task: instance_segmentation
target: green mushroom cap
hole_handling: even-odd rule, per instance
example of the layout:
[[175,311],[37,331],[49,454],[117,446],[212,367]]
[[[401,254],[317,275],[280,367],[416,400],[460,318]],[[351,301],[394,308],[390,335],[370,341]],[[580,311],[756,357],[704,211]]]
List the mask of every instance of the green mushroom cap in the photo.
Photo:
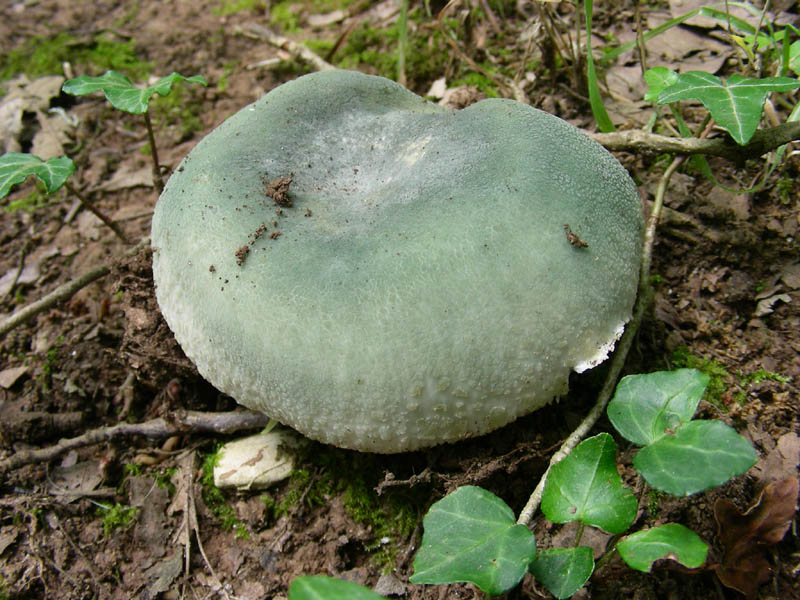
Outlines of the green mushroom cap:
[[566,122],[518,102],[490,98],[457,112],[428,102],[387,79],[346,71],[328,71],[306,75],[279,87],[227,120],[198,144],[171,177],[157,205],[152,225],[153,265],[158,302],[179,343],[207,380],[245,406],[261,411],[312,438],[346,448],[385,453],[411,450],[489,432],[565,394],[570,371],[582,371],[604,360],[629,318],[636,293],[643,229],[640,198],[627,172],[608,152]]

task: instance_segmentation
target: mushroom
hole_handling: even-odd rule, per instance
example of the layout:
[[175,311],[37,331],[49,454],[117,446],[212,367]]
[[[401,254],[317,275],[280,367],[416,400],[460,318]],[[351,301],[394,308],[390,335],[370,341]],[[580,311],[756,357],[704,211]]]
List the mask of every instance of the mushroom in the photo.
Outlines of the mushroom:
[[489,98],[457,112],[426,101],[387,79],[337,69],[307,75],[280,86],[231,117],[199,143],[171,177],[157,204],[152,224],[153,268],[158,303],[178,342],[206,379],[242,404],[262,412],[312,438],[346,448],[383,453],[407,451],[487,433],[565,394],[570,372],[588,369],[605,359],[629,319],[636,293],[643,229],[640,198],[627,172],[606,150],[564,121],[516,101]]

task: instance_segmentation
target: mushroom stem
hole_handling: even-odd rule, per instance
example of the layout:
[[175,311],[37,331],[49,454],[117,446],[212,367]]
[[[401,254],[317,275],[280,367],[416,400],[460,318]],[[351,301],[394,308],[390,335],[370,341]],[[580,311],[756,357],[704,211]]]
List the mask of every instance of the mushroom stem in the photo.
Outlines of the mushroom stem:
[[663,205],[664,198],[668,183],[672,175],[685,160],[685,155],[674,158],[660,179],[651,213],[647,222],[644,239],[637,299],[632,318],[619,342],[617,349],[610,363],[608,373],[595,404],[583,420],[563,443],[557,452],[551,457],[549,465],[517,519],[518,524],[529,525],[541,502],[548,474],[553,466],[568,456],[586,436],[602,415],[614,391],[620,374],[633,341],[637,334],[645,312],[651,302],[653,294],[649,278],[656,229]]
[[161,169],[158,157],[154,135],[148,108],[148,110],[143,113],[144,120],[148,134],[149,143],[150,147],[153,166],[152,173],[154,186],[159,194],[163,191],[164,185],[161,173]]

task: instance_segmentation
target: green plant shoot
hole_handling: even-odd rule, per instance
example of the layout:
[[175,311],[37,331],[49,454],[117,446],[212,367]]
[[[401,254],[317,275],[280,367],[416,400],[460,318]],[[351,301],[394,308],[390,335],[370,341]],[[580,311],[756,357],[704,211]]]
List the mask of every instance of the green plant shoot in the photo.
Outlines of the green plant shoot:
[[199,75],[186,77],[175,72],[159,79],[151,85],[144,87],[136,87],[126,76],[112,70],[110,70],[98,77],[92,77],[84,75],[67,81],[62,85],[62,90],[69,94],[79,96],[102,91],[109,102],[116,108],[125,112],[142,115],[147,129],[153,166],[153,185],[160,194],[164,187],[154,134],[149,114],[149,102],[154,94],[165,96],[171,92],[173,84],[180,81],[191,84],[195,83],[206,86],[207,82],[203,76]]

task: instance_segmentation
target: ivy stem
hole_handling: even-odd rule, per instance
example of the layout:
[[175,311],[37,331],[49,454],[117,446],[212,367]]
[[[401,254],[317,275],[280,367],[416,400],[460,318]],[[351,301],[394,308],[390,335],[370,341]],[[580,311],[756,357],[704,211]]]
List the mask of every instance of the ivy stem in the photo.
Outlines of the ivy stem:
[[154,186],[159,195],[163,191],[164,185],[161,173],[161,168],[159,160],[154,135],[148,108],[148,110],[143,113],[144,120],[148,134],[149,143],[150,147],[153,166],[152,173]]
[[92,212],[96,216],[118,236],[123,243],[127,244],[129,243],[126,237],[117,223],[113,222],[108,216],[103,213],[90,201],[73,186],[68,181],[64,181],[64,186],[71,194],[75,195],[83,206]]
[[534,515],[540,505],[547,477],[552,467],[569,455],[572,451],[585,437],[599,419],[612,395],[633,341],[637,334],[645,312],[650,304],[653,294],[649,279],[657,225],[661,212],[668,182],[673,174],[685,160],[685,155],[674,158],[660,179],[653,205],[645,230],[640,270],[637,299],[633,316],[618,344],[617,350],[610,363],[608,372],[595,404],[583,420],[551,458],[549,465],[519,516],[516,523],[529,526]]
[[583,522],[579,521],[577,527],[575,536],[574,547],[578,547],[582,538],[585,526]]

